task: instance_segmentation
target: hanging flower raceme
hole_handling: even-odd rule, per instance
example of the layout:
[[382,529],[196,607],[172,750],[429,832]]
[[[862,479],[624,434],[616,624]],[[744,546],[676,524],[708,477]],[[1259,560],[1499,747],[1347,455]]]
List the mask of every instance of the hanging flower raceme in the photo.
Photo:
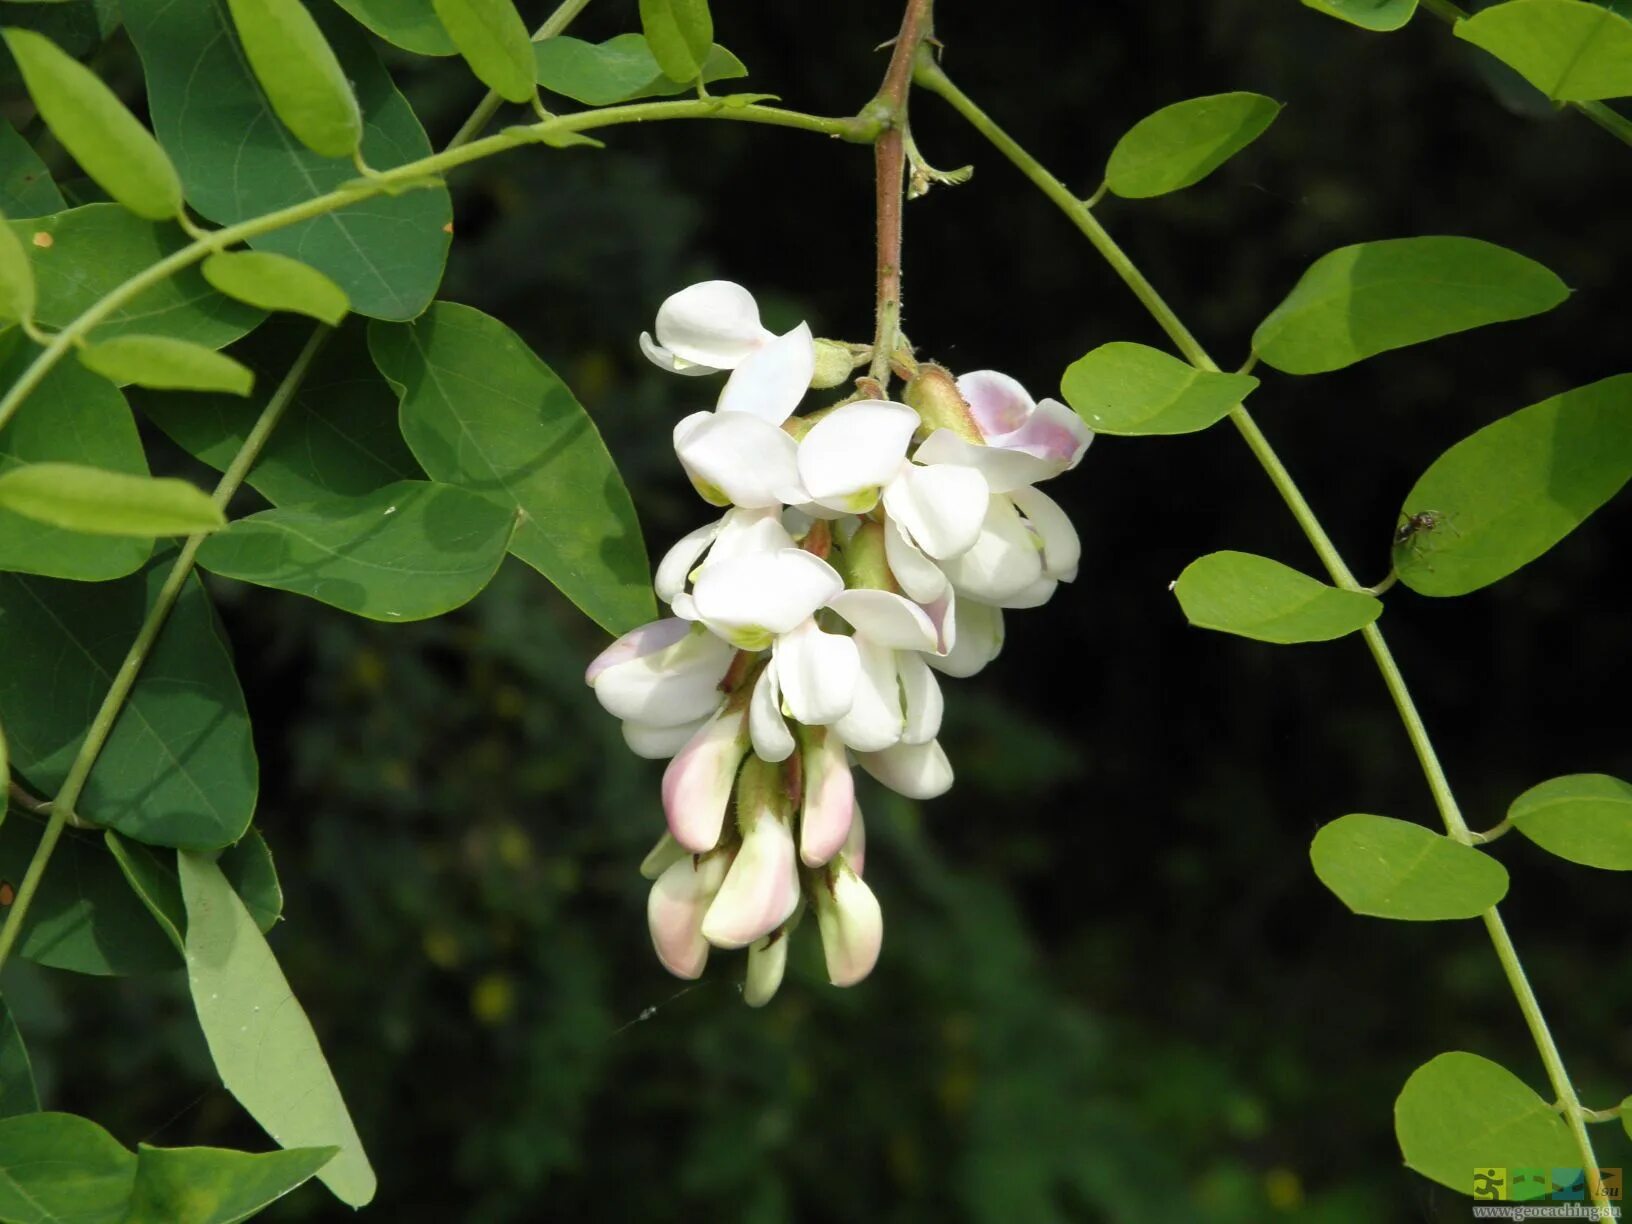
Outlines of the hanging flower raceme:
[[962,678],[981,670],[1002,650],[1005,610],[1035,606],[1076,576],[1081,544],[1063,509],[1035,486],[1078,465],[1093,435],[1074,413],[1054,400],[1033,401],[1017,381],[991,370],[955,377],[937,365],[918,365],[899,404],[866,379],[852,398],[796,416],[811,387],[837,386],[863,348],[814,339],[804,323],[778,336],[763,326],[752,294],[729,281],[691,285],[664,302],[640,347],[660,368],[691,376],[728,372],[713,408],[685,416],[673,433],[677,456],[700,495],[726,512],[673,544],[656,569],[655,590],[672,615],[625,634],[593,661],[585,677],[639,755],[669,759],[660,790],[668,828],[641,868],[652,884],[647,913],[654,947],[663,966],[684,979],[701,975],[711,949],[746,949],[745,1000],[758,1007],[773,998],[787,969],[789,937],[812,912],[831,982],[845,987],[865,978],[879,958],[883,926],[879,901],[862,878],[866,844],[852,766],[908,798],[931,799],[952,786],[953,769],[938,740],[945,700],[936,673]]

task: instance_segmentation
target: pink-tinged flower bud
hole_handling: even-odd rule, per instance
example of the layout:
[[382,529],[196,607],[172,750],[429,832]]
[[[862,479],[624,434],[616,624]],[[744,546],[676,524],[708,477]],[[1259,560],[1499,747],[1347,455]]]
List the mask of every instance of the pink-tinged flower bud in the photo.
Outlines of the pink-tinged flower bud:
[[909,380],[903,393],[904,401],[917,411],[922,423],[922,431],[926,436],[938,429],[946,429],[969,442],[978,443],[983,442],[983,435],[969,404],[951,373],[937,364],[926,363],[919,366],[918,372]]
[[670,834],[666,831],[645,857],[639,867],[640,876],[648,880],[655,881],[671,866],[682,859],[689,857],[686,851],[678,845]]
[[738,826],[744,839],[702,924],[702,934],[716,948],[741,948],[765,937],[792,916],[800,897],[791,819],[792,800],[783,768],[751,757],[744,767],[738,785]]
[[856,810],[854,784],[846,748],[837,734],[824,727],[802,728],[804,782],[799,844],[800,857],[806,866],[817,867],[829,861],[845,843],[851,832],[853,817]]
[[654,949],[661,963],[673,974],[684,979],[697,979],[705,968],[710,944],[700,933],[705,915],[720,888],[727,871],[728,856],[722,853],[698,857],[686,856],[674,862],[660,875],[650,891],[648,901],[648,922]]
[[858,876],[864,875],[866,855],[866,838],[865,823],[860,805],[856,804],[854,811],[850,832],[841,851],[844,861],[848,863]]
[[792,922],[779,928],[749,947],[747,958],[747,968],[743,988],[743,1000],[751,1007],[762,1007],[771,1000],[779,988],[785,973]]
[[735,778],[749,745],[746,710],[741,702],[733,702],[699,730],[685,747],[669,763],[662,781],[662,797],[669,829],[680,846],[693,853],[704,853],[714,848],[719,841]]
[[736,653],[727,642],[681,618],[668,618],[644,625],[619,638],[592,662],[585,676],[603,707],[620,719],[655,728],[678,726],[707,717],[718,709],[722,699],[718,687]]
[[876,897],[855,871],[841,858],[831,863],[818,874],[813,883],[814,904],[829,978],[833,985],[843,987],[853,985],[865,978],[876,965],[882,942],[882,913]]

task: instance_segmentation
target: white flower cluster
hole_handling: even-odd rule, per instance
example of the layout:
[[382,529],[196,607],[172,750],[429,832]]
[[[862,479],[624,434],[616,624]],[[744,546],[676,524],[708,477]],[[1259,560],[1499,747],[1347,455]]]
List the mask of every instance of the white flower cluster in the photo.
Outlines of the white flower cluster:
[[937,738],[944,703],[936,675],[971,676],[999,654],[1005,609],[1037,606],[1076,574],[1080,542],[1062,509],[1034,486],[1078,464],[1093,435],[1072,410],[1053,400],[1034,401],[1014,379],[989,370],[953,376],[926,364],[908,381],[904,403],[860,397],[794,417],[816,375],[819,347],[842,352],[801,325],[778,337],[764,328],[753,295],[735,283],[710,280],[665,300],[641,348],[660,367],[688,376],[730,371],[714,410],[686,416],[673,431],[678,457],[701,496],[727,513],[674,544],[656,570],[656,592],[674,614],[623,635],[591,664],[585,678],[639,756],[671,759],[661,786],[669,830],[641,868],[654,881],[647,913],[657,956],[683,979],[701,975],[711,948],[748,948],[746,1000],[763,1005],[781,984],[789,933],[807,901],[815,910],[830,980],[848,986],[870,973],[881,946],[882,920],[877,900],[863,880],[864,836],[851,773],[852,755],[876,780],[908,797],[927,799],[947,791],[954,775]]

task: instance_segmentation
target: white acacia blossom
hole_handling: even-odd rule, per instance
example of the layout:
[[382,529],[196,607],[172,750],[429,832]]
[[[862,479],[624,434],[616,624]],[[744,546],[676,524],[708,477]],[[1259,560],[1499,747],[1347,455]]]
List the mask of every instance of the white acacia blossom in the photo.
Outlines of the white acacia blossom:
[[665,300],[640,348],[660,368],[691,377],[730,371],[712,408],[682,418],[673,433],[677,456],[700,495],[726,512],[673,544],[656,569],[654,588],[671,615],[623,635],[591,663],[585,678],[638,755],[668,760],[660,790],[668,829],[641,867],[652,883],[647,915],[657,958],[674,975],[696,979],[713,949],[747,949],[743,997],[755,1007],[772,999],[786,970],[788,937],[812,910],[831,982],[848,987],[870,974],[882,947],[882,908],[863,876],[866,844],[852,766],[904,796],[928,800],[952,786],[953,769],[938,739],[945,699],[935,673],[962,678],[980,671],[1002,651],[1005,610],[1038,606],[1078,573],[1080,541],[1063,508],[1035,487],[1079,464],[1093,434],[1073,411],[1053,399],[1034,401],[1016,380],[991,370],[953,376],[939,366],[913,363],[901,403],[866,378],[850,398],[796,416],[810,388],[837,385],[818,365],[845,370],[857,348],[815,339],[804,323],[778,336],[763,326],[753,295],[733,282],[708,280]]

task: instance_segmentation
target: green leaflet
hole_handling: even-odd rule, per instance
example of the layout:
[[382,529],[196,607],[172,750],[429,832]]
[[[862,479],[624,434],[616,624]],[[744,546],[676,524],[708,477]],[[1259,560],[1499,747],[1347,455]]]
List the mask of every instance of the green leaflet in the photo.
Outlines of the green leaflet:
[[697,79],[706,63],[713,40],[713,26],[707,0],[640,0],[639,8],[643,33],[662,72],[672,79],[689,83]]
[[165,336],[127,334],[80,348],[78,357],[82,365],[121,386],[133,384],[149,388],[201,391],[221,391],[247,396],[253,386],[254,374],[237,361],[202,345]]
[[1508,888],[1508,874],[1501,864],[1485,853],[1412,822],[1365,814],[1351,814],[1325,825],[1314,838],[1310,853],[1316,875],[1348,908],[1358,914],[1408,921],[1432,921],[1477,917],[1502,899]]
[[1600,774],[1580,774],[1551,779],[1527,790],[1511,803],[1506,817],[1517,831],[1552,854],[1582,865],[1617,871],[1632,870],[1632,786],[1620,779]]
[[1170,355],[1143,345],[1116,341],[1100,346],[1068,367],[1060,383],[1063,397],[1094,430],[1114,435],[1159,435],[1186,433],[1208,428],[1226,415],[1259,385],[1253,376],[1200,370]]
[[[644,36],[629,32],[597,44],[562,35],[533,45],[538,83],[548,90],[590,106],[603,106],[649,97],[673,96],[692,88],[692,84],[667,77],[659,67]],[[747,70],[738,58],[716,43],[709,50],[700,75],[703,84],[746,76]]]
[[[0,324],[12,321],[28,321],[32,319],[36,300],[36,290],[32,271],[26,251],[18,235],[11,227],[0,224]],[[4,216],[0,213],[0,222],[4,222]]]
[[201,271],[206,280],[220,292],[264,310],[293,312],[307,315],[331,326],[338,325],[349,309],[349,301],[344,291],[324,274],[297,260],[269,252],[246,251],[215,254],[203,262]]
[[530,100],[535,94],[533,51],[527,29],[511,0],[432,0],[435,12],[459,52],[478,79],[509,101],[520,103]]
[[1362,28],[1375,31],[1391,31],[1404,27],[1415,13],[1418,0],[1302,0],[1306,6]]
[[157,1148],[142,1144],[138,1148],[136,1175],[128,1211],[121,1224],[239,1224],[311,1178],[337,1154],[337,1147],[308,1147],[265,1153],[249,1153],[209,1147]]
[[223,513],[206,494],[188,482],[177,479],[128,475],[78,464],[62,463],[33,463],[13,466],[0,474],[0,508],[70,531],[122,536],[151,537],[213,531],[225,525]]
[[1332,587],[1271,559],[1235,551],[1222,551],[1202,557],[1188,565],[1175,584],[1174,591],[1188,620],[1194,625],[1278,644],[1329,640],[1355,632],[1376,620],[1383,607],[1371,594]]
[[1279,102],[1254,92],[1235,92],[1190,99],[1166,106],[1136,123],[1115,145],[1106,167],[1106,183],[1111,193],[1128,198],[1147,198],[1169,193],[1199,182],[1256,139],[1269,127],[1282,107]]
[[4,1000],[0,998],[0,1119],[39,1111],[40,1106],[30,1059],[21,1034]]
[[450,56],[458,52],[435,13],[430,0],[335,0],[338,4],[358,21],[385,41],[420,55],[431,56]]
[[[186,912],[180,888],[176,851],[142,844],[108,830],[103,833],[106,846],[131,889],[172,944],[178,957],[185,955]],[[237,843],[221,852],[217,864],[263,933],[269,931],[282,914],[283,897],[269,849],[259,831],[252,829]]]
[[0,1120],[0,1219],[31,1224],[122,1224],[136,1174],[136,1158],[99,1126],[83,1118],[63,1113],[29,1113]]
[[286,127],[313,152],[328,158],[349,157],[360,148],[363,130],[362,115],[343,68],[302,0],[227,0],[239,42],[270,105]]
[[61,211],[66,205],[44,164],[30,146],[5,120],[0,119],[0,213],[15,217],[31,217]]
[[1477,45],[1514,69],[1550,98],[1561,103],[1632,96],[1632,21],[1606,7],[1581,0],[1510,0],[1481,10],[1454,25],[1455,36]]

